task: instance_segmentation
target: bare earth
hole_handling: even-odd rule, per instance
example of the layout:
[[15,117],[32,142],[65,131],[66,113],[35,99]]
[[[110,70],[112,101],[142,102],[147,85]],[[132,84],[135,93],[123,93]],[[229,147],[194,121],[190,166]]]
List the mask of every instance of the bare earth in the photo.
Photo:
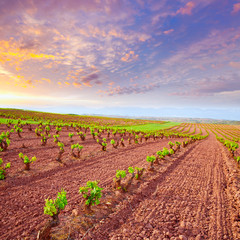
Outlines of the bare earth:
[[[22,141],[15,141],[10,149],[2,156],[7,162],[11,160],[16,170],[11,170],[6,180],[0,182],[0,239],[36,239],[37,232],[50,217],[43,214],[43,208],[46,198],[55,198],[58,192],[63,188],[67,191],[68,206],[60,215],[61,225],[52,231],[56,239],[151,239],[169,239],[173,240],[186,239],[240,239],[240,192],[239,169],[233,159],[229,157],[226,149],[217,141],[212,133],[207,139],[196,142],[177,153],[173,157],[169,157],[159,165],[155,166],[155,172],[145,172],[142,181],[135,181],[127,193],[120,193],[112,190],[113,178],[117,169],[126,169],[130,166],[147,167],[146,156],[154,154],[158,151],[167,146],[169,139],[164,139],[155,141],[151,140],[138,145],[128,145],[124,148],[115,149],[111,148],[106,152],[96,151],[100,147],[90,139],[85,143],[85,151],[81,160],[72,159],[66,152],[64,158],[67,164],[61,165],[55,161],[54,157],[57,153],[49,142],[46,147],[40,146],[39,141],[33,138],[26,142],[27,148],[21,148]],[[104,188],[102,203],[94,208],[94,214],[88,216],[83,214],[82,199],[78,192],[79,187],[85,185],[88,180],[100,180],[100,186]],[[21,170],[23,167],[17,154],[21,152],[36,155],[38,159],[42,159],[42,163],[46,168],[41,167],[41,163],[33,163],[32,168],[28,173]],[[38,141],[38,145],[33,152],[31,145],[32,141]],[[67,234],[66,238],[60,238],[58,233]]]

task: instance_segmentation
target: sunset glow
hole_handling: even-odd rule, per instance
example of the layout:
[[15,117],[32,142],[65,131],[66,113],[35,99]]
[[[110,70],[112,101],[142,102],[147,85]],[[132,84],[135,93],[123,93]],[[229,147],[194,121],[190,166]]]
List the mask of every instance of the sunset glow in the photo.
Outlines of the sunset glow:
[[2,0],[0,6],[0,107],[12,107],[69,113],[86,114],[102,114],[154,116],[174,116],[183,117],[187,116],[208,118],[206,117],[240,120],[240,1],[197,0],[188,1],[182,0],[177,1],[153,0],[148,1],[138,0],[134,1],[120,0],[109,1],[105,0],[34,1],[30,0],[14,1]]

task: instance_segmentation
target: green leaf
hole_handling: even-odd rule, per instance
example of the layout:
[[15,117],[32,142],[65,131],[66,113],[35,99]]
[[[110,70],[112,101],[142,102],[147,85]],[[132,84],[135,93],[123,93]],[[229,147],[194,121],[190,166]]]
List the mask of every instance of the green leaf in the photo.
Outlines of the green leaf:
[[153,154],[152,156],[147,156],[146,160],[148,161],[146,162],[153,162],[157,159],[156,158]]
[[117,170],[116,173],[116,178],[125,178],[126,176],[126,171],[124,170]]
[[5,169],[10,168],[11,164],[10,162],[6,164]]
[[134,172],[134,168],[133,167],[129,167],[128,170],[129,173],[133,174]]
[[30,160],[29,159],[25,154],[24,159],[24,163],[27,164],[25,163],[30,163]]

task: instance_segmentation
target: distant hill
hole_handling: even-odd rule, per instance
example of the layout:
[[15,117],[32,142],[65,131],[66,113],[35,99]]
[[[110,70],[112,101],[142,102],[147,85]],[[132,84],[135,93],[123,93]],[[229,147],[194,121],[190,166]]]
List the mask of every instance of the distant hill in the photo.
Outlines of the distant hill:
[[166,121],[179,122],[198,123],[204,123],[219,124],[236,125],[240,125],[240,121],[228,120],[220,119],[202,118],[193,118],[175,117],[154,117],[138,116],[134,117],[130,116],[123,116],[109,115],[105,115],[97,114],[97,116],[102,116],[107,117],[118,118],[137,119],[145,120],[160,121]]

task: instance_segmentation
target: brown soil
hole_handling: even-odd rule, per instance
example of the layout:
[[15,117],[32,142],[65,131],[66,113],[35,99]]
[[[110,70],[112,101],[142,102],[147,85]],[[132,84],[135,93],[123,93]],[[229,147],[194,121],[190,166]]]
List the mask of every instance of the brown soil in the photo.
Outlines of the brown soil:
[[[112,183],[117,169],[126,169],[130,166],[147,167],[146,156],[154,154],[158,151],[167,146],[168,141],[181,141],[181,139],[165,139],[154,141],[150,140],[141,144],[128,145],[126,140],[126,147],[115,149],[108,143],[107,152],[102,152],[100,147],[88,133],[86,141],[82,142],[78,136],[74,136],[74,143],[78,142],[84,146],[81,159],[75,159],[70,154],[70,143],[67,134],[72,131],[65,129],[60,135],[60,139],[64,142],[66,150],[63,157],[63,165],[55,160],[58,151],[52,138],[48,141],[47,146],[40,146],[40,139],[25,129],[23,133],[24,144],[27,148],[22,148],[23,140],[13,133],[10,148],[1,155],[5,162],[11,162],[12,166],[6,179],[0,182],[0,239],[36,239],[37,234],[44,224],[50,217],[43,214],[43,208],[46,198],[54,198],[63,187],[67,192],[68,205],[60,215],[61,225],[52,231],[55,239],[175,239],[240,239],[240,203],[239,169],[229,156],[227,151],[221,144],[217,142],[213,134],[205,140],[196,142],[177,153],[172,157],[168,157],[159,166],[155,165],[155,172],[144,172],[141,182],[133,179],[133,184],[126,193],[112,191]],[[104,188],[102,200],[102,204],[93,208],[93,214],[84,214],[82,199],[78,192],[79,187],[85,185],[88,180],[100,180],[100,187]],[[37,159],[31,166],[31,171],[23,171],[23,164],[17,155],[20,151],[30,156],[36,155]]]

